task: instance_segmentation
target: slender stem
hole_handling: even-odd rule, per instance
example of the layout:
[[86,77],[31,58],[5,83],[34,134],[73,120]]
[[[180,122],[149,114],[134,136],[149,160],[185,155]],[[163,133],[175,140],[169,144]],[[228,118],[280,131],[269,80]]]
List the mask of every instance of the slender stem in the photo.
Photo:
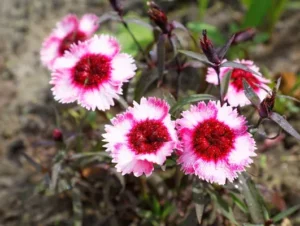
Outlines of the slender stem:
[[239,175],[240,187],[241,193],[243,194],[249,209],[250,215],[252,219],[254,224],[260,224],[264,223],[263,205],[260,201],[260,197],[255,185],[246,173],[242,173]]
[[33,159],[28,155],[26,154],[28,153],[22,152],[23,157],[39,172],[41,172],[43,167],[39,164]]
[[221,87],[220,71],[220,68],[221,67],[218,66],[214,67],[215,72],[216,70],[218,82],[219,92],[219,97],[221,105],[222,107],[224,103],[224,102],[221,90],[222,90]]
[[140,44],[130,29],[127,22],[126,22],[122,16],[120,16],[121,21],[123,25],[132,38],[139,50],[142,54],[146,61],[148,65],[152,65],[151,61],[149,60],[148,55],[141,46]]
[[121,96],[120,96],[118,100],[117,98],[117,101],[124,110],[126,110],[129,106],[126,100]]
[[[177,76],[176,80],[177,80],[176,86],[175,99],[178,100],[179,93],[181,84],[181,65],[178,57],[176,54],[175,58],[176,68]],[[176,50],[175,47],[172,42],[170,35],[168,37],[169,42],[172,47],[173,52],[175,53]]]

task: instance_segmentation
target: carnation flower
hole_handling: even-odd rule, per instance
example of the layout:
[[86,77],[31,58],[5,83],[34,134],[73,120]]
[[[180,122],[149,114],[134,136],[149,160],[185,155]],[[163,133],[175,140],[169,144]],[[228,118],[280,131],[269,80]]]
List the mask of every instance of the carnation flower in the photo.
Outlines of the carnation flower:
[[42,63],[50,69],[51,69],[55,62],[57,58],[62,57],[65,51],[69,50],[72,44],[76,44],[80,41],[84,41],[88,39],[95,33],[99,26],[98,21],[98,17],[93,14],[86,14],[79,20],[76,15],[71,14],[64,17],[61,21],[57,23],[56,27],[50,35],[44,42],[42,46],[41,53],[41,57]]
[[126,174],[132,173],[136,176],[140,176],[144,173],[148,177],[152,172],[154,168],[154,164],[162,165],[165,161],[167,156],[170,156],[177,144],[177,137],[174,123],[171,121],[168,104],[164,101],[156,98],[151,97],[147,99],[142,97],[140,104],[134,103],[134,107],[128,109],[125,113],[117,115],[112,121],[112,125],[106,125],[105,130],[106,132],[103,136],[105,139],[107,151],[111,152],[112,160],[116,165],[117,171]]
[[[264,99],[268,94],[266,90],[270,91],[270,88],[266,84],[271,82],[269,80],[261,76],[256,75],[242,69],[226,67],[221,67],[220,72],[220,79],[222,80],[227,73],[231,71],[231,79],[229,84],[228,91],[225,98],[231,106],[243,106],[251,104],[247,97],[245,96],[243,86],[243,79],[245,79],[253,89],[260,98],[260,99]],[[218,81],[217,74],[213,68],[208,68],[208,72],[206,77],[206,81],[213,84],[217,85]],[[246,60],[235,60],[235,62],[243,64],[252,70],[260,74],[259,69],[252,61]]]
[[177,120],[176,124],[181,143],[178,153],[179,157],[178,161],[181,165],[183,170],[186,174],[195,174],[200,178],[209,182],[214,182],[220,184],[225,184],[226,178],[230,181],[237,177],[237,173],[245,170],[245,167],[252,163],[251,156],[255,156],[254,150],[256,149],[255,142],[251,135],[247,131],[246,122],[244,116],[239,116],[236,110],[229,106],[221,106],[219,102],[214,102],[210,101],[208,104],[201,102],[197,105],[191,106],[190,110],[182,112],[182,118]]
[[89,110],[96,110],[94,109],[104,110],[109,109],[114,103],[113,98],[118,99],[118,94],[122,94],[122,84],[134,76],[136,67],[133,59],[129,54],[120,53],[120,47],[116,39],[107,35],[94,36],[94,37],[84,42],[81,42],[76,45],[72,45],[70,49],[64,56],[57,59],[53,67],[52,78],[50,82],[53,86],[52,90],[55,99],[62,103],[70,103],[76,101],[82,106]]

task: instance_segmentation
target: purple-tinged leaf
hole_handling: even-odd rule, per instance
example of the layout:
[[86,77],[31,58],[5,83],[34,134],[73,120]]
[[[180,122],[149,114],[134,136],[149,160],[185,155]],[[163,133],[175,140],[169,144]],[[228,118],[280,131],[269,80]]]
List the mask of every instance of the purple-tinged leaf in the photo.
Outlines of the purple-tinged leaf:
[[293,136],[300,141],[300,135],[288,122],[284,117],[275,112],[272,112],[269,116],[269,118],[275,122],[284,130],[288,133]]
[[189,30],[181,23],[177,21],[172,21],[171,23],[175,30],[176,29],[181,29],[187,32],[189,32]]
[[158,78],[158,74],[156,70],[147,70],[143,72],[136,84],[134,92],[134,99],[135,101],[139,101],[141,97],[143,97],[148,90]]
[[244,92],[246,96],[250,101],[256,108],[259,108],[260,104],[260,102],[261,102],[259,97],[258,96],[254,91],[248,82],[244,79],[243,80],[243,84]]
[[125,18],[124,21],[128,23],[132,23],[140,25],[151,30],[153,30],[153,26],[150,26],[152,25],[143,20],[134,18]]
[[160,86],[163,80],[164,73],[165,67],[165,36],[164,34],[160,34],[158,39],[157,48],[157,67],[159,80],[158,82],[158,86]]
[[221,85],[220,89],[222,98],[224,98],[226,96],[228,89],[231,77],[231,75],[232,71],[228,71],[230,72],[227,72],[223,78],[222,77]]
[[173,25],[173,29],[180,29],[188,33],[190,37],[194,43],[196,47],[198,47],[198,43],[197,42],[190,31],[181,23],[177,21],[172,21],[171,24],[172,27]]
[[178,40],[176,36],[171,36],[173,37],[169,38],[171,45],[172,45],[173,55],[174,59],[177,55],[178,51],[177,44]]
[[252,70],[245,65],[240,63],[229,61],[227,61],[223,63],[219,66],[222,67],[228,67],[241,69],[251,73],[257,75],[261,77],[261,75],[259,73]]
[[213,64],[209,62],[209,61],[205,55],[203,54],[198,53],[191,51],[179,50],[179,52],[187,56],[197,60],[209,66],[213,66]]
[[115,11],[106,13],[99,17],[98,23],[102,24],[103,23],[109,20],[120,21],[121,21],[119,16],[118,16],[117,12],[113,12]]
[[231,36],[231,37],[223,47],[218,51],[218,55],[221,60],[225,58],[224,57],[226,54],[229,48],[233,42],[235,38],[235,34]]
[[184,67],[190,67],[197,68],[201,68],[205,67],[205,64],[199,61],[193,60],[189,60],[191,61],[187,61],[184,65]]

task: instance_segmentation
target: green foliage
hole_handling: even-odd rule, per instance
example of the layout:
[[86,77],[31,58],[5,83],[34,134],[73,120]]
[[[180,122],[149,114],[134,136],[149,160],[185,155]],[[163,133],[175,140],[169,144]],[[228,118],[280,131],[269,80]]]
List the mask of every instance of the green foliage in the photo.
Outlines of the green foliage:
[[288,0],[265,0],[261,1],[253,0],[242,1],[245,4],[248,9],[241,27],[247,28],[245,27],[260,27],[264,28],[267,32],[271,33],[276,23],[279,19],[285,8],[287,4]]
[[160,203],[158,199],[154,196],[150,196],[152,197],[147,197],[145,201],[147,202],[147,204],[150,208],[150,210],[144,209],[139,210],[139,214],[143,219],[144,223],[148,225],[149,224],[154,226],[158,226],[162,224],[160,223],[166,222],[167,218],[174,210],[174,205],[168,202],[163,203],[165,204]]
[[222,45],[224,44],[226,39],[224,36],[217,27],[214,26],[209,24],[198,22],[189,22],[187,25],[187,27],[198,37],[200,33],[201,35],[202,30],[206,29],[208,37],[212,40],[215,45]]
[[290,208],[289,208],[286,210],[273,217],[272,219],[274,223],[278,223],[280,221],[284,218],[287,217],[295,212],[300,209],[300,204],[295,206],[294,206]]
[[200,101],[209,100],[215,100],[217,99],[213,96],[208,94],[195,94],[187,97],[183,98],[174,105],[170,110],[171,114],[175,113],[176,111],[181,109],[186,105],[191,103],[195,103]]
[[209,0],[198,0],[198,4],[199,14],[200,19],[202,19],[204,16],[208,6]]

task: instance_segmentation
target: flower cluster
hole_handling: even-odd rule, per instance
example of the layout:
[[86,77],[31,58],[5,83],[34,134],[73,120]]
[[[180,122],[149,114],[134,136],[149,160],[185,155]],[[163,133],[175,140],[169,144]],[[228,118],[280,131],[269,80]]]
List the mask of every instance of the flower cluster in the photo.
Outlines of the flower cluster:
[[167,157],[171,155],[174,149],[177,149],[178,159],[178,163],[181,164],[183,171],[188,174],[194,174],[207,181],[221,184],[225,184],[226,178],[230,181],[237,177],[237,173],[243,171],[252,162],[251,157],[255,155],[255,142],[251,135],[247,132],[247,128],[245,118],[237,115],[239,114],[229,106],[220,106],[220,102],[210,102],[207,104],[201,102],[197,105],[191,106],[190,110],[182,112],[182,118],[176,120],[177,136],[175,130],[175,126],[168,113],[169,107],[167,103],[162,100],[151,98],[146,99],[142,98],[140,106],[136,102],[133,107],[123,114],[117,115],[112,121],[113,126],[107,124],[103,140],[108,143],[105,146],[112,156],[118,171],[124,174],[133,172],[136,177],[142,174],[150,175],[153,170],[153,164],[163,165]]
[[[243,83],[245,79],[260,99],[264,99],[270,89],[266,86],[270,81],[262,77],[258,69],[253,62],[244,60],[236,60],[235,62],[246,66],[259,75],[250,72],[239,68],[221,67],[218,75],[214,67],[208,69],[206,81],[217,86],[227,73],[231,73],[227,94],[224,98],[225,103],[218,101],[200,102],[182,113],[181,118],[172,121],[169,111],[170,107],[166,101],[153,97],[141,99],[139,104],[135,102],[124,113],[116,115],[111,121],[112,125],[106,125],[104,137],[106,151],[110,153],[118,171],[124,174],[132,173],[136,176],[149,175],[153,172],[155,164],[161,166],[165,163],[167,158],[177,157],[177,162],[186,174],[193,174],[206,181],[225,185],[226,180],[231,181],[252,162],[251,157],[255,156],[256,143],[248,131],[246,119],[237,112],[236,107],[251,104],[244,93]],[[51,70],[51,79],[52,91],[55,99],[62,103],[78,102],[81,106],[89,110],[106,110],[114,105],[114,99],[118,99],[122,92],[122,86],[135,75],[136,66],[131,55],[122,53],[118,41],[113,37],[106,35],[96,35],[95,33],[98,28],[98,16],[90,14],[86,14],[80,20],[74,15],[68,15],[60,22],[44,43],[41,52],[42,63]],[[218,66],[227,61],[223,58],[228,47],[218,53],[204,31],[201,45],[203,50],[213,64]],[[167,32],[167,19],[162,11],[152,2],[150,13],[151,17],[161,28],[163,32]],[[237,41],[237,37],[233,37],[230,42]],[[110,1],[113,5],[117,6],[115,1]]]
[[94,34],[98,27],[97,21],[98,19],[96,15],[87,14],[83,16],[79,22],[75,15],[66,16],[61,22],[57,24],[57,27],[50,36],[44,43],[41,52],[41,56],[42,62],[50,68],[52,72],[50,84],[53,85],[52,91],[55,99],[62,103],[69,103],[77,101],[82,106],[89,110],[106,110],[115,104],[113,99],[118,99],[120,94],[122,94],[122,85],[134,76],[136,68],[133,58],[129,55],[120,52],[120,45],[116,39],[107,35],[95,35],[91,37]]

